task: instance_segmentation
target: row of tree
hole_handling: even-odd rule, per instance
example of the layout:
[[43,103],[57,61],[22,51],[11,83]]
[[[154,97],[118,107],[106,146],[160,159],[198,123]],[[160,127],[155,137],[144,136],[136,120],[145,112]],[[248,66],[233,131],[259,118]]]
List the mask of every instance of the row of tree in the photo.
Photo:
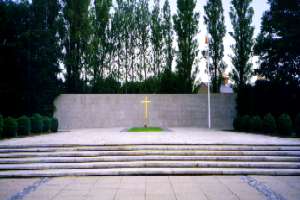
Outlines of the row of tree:
[[[195,10],[197,0],[177,0],[177,9],[176,14],[172,16],[170,9],[169,1],[165,0],[161,9],[159,0],[154,0],[154,7],[150,9],[147,0],[116,0],[113,4],[111,0],[22,0],[17,2],[10,0],[0,0],[0,62],[1,66],[0,81],[0,111],[5,115],[12,115],[29,114],[37,112],[44,114],[51,114],[54,109],[52,105],[54,99],[60,92],[75,93],[130,93],[134,92],[173,93],[191,93],[198,68],[199,49],[196,36],[200,31],[198,27],[200,15]],[[299,40],[300,36],[298,27],[299,21],[299,0],[269,0],[270,8],[263,17],[261,33],[258,38],[253,52],[254,41],[253,36],[254,28],[251,24],[254,12],[251,6],[251,0],[231,0],[230,15],[233,30],[230,34],[236,42],[232,45],[233,53],[232,58],[233,70],[231,76],[238,88],[244,87],[254,73],[249,59],[255,54],[260,56],[261,66],[257,73],[271,80],[299,84]],[[208,0],[205,7],[204,20],[210,35],[209,52],[211,60],[210,70],[212,78],[214,92],[218,92],[224,70],[226,65],[223,60],[224,52],[223,39],[226,33],[222,2],[221,0]]]

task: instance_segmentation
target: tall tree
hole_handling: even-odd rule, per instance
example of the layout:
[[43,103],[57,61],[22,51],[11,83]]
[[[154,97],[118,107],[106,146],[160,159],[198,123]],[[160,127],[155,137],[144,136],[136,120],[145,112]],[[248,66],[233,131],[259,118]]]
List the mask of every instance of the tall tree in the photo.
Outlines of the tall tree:
[[139,19],[137,23],[138,40],[139,40],[138,44],[139,58],[139,66],[141,77],[145,80],[147,79],[149,68],[148,69],[149,59],[149,43],[150,35],[149,37],[150,25],[150,15],[151,17],[149,10],[148,0],[141,0],[138,2],[137,9],[137,18]]
[[1,67],[0,80],[0,112],[7,115],[19,116],[23,114],[30,114],[37,112],[44,114],[51,115],[54,110],[53,101],[60,91],[61,82],[58,80],[59,66],[59,62],[62,50],[59,45],[58,31],[60,27],[58,18],[60,7],[59,1],[41,0],[34,0],[30,3],[27,1],[16,2],[10,1],[0,1],[0,11],[1,15],[0,30],[0,63]]
[[264,13],[261,26],[261,31],[257,39],[255,50],[256,54],[259,55],[260,67],[257,71],[259,75],[265,76],[269,80],[286,84],[293,84],[300,85],[300,48],[299,50],[300,42],[300,31],[299,27],[300,21],[300,1],[294,0],[287,0],[283,1],[277,0],[269,0],[270,9]]
[[225,65],[222,59],[224,55],[224,50],[223,39],[226,33],[226,30],[224,20],[222,1],[220,0],[209,0],[204,8],[205,12],[204,21],[207,26],[208,33],[209,33],[211,37],[209,43],[209,53],[212,59],[212,62],[210,66],[210,70],[212,75],[212,88],[215,93],[219,92],[223,73],[225,68]]
[[173,29],[171,13],[169,2],[170,1],[166,0],[163,7],[163,19],[162,26],[163,30],[164,54],[166,67],[164,68],[171,72],[174,53],[173,46],[173,39],[172,41],[173,35]]
[[252,64],[248,62],[252,54],[252,49],[254,42],[253,40],[254,28],[251,24],[254,13],[254,11],[250,4],[252,0],[231,0],[230,14],[231,21],[233,28],[233,32],[229,32],[235,41],[235,45],[232,45],[232,49],[234,54],[232,57],[233,69],[231,76],[235,82],[238,88],[243,87],[250,79],[252,75]]
[[195,37],[198,32],[199,13],[195,12],[196,0],[177,0],[177,13],[173,17],[174,24],[174,28],[177,34],[178,39],[177,44],[178,42],[177,65],[177,71],[180,78],[182,82],[182,86],[181,90],[188,93],[192,92],[192,88],[195,77],[195,74],[192,73],[193,64],[198,53],[198,46],[197,41]]
[[162,62],[161,64],[162,48],[162,39],[163,33],[160,10],[160,0],[155,0],[155,4],[153,10],[152,9],[151,24],[151,41],[153,48],[153,71],[155,76],[157,76],[160,74],[161,70]]
[[112,4],[112,0],[95,0],[94,3],[93,8],[91,8],[89,12],[90,13],[90,21],[92,22],[91,27],[91,33],[90,50],[89,54],[93,55],[90,61],[90,67],[89,67],[92,72],[92,88],[93,92],[96,92],[96,88],[99,89],[97,85],[98,82],[104,79],[104,75],[105,71],[109,66],[107,62],[109,47],[109,27],[110,11]]
[[87,49],[87,42],[89,31],[89,17],[88,12],[89,10],[90,0],[63,0],[64,6],[63,10],[65,22],[66,32],[64,40],[65,55],[65,59],[64,63],[66,67],[66,84],[68,92],[82,92],[83,82],[81,77],[84,63],[83,56]]

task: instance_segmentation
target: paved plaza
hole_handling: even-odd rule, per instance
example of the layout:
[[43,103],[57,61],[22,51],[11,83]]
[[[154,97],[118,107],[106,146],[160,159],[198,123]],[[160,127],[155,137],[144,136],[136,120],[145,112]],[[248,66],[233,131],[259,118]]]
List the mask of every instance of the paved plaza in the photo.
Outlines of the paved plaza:
[[0,199],[7,200],[17,200],[21,199],[28,200],[265,200],[300,200],[300,177],[264,176],[116,176],[112,177],[108,176],[102,177],[72,177],[50,178],[7,179],[0,179]]
[[[131,200],[237,200],[300,200],[300,176],[249,176],[237,175],[235,176],[113,176],[49,177],[27,178],[4,178],[0,179],[0,200],[19,200],[23,199],[34,200],[81,200],[118,200],[122,199]],[[300,145],[300,139],[294,138],[282,138],[263,135],[196,128],[179,128],[169,128],[167,131],[158,133],[132,133],[124,132],[124,128],[67,130],[62,132],[44,135],[38,135],[30,137],[8,139],[0,141],[0,144],[4,149],[7,144],[12,147],[15,145],[19,146],[26,145],[66,145],[70,144],[93,145],[100,145],[123,144],[125,149],[131,146],[126,144],[233,144],[274,145],[292,145],[284,148],[294,148],[293,145]]]
[[21,138],[16,138],[0,141],[0,145],[30,145],[53,144],[97,144],[101,145],[103,144],[107,145],[112,144],[300,144],[300,138],[282,138],[258,134],[224,131],[211,129],[186,127],[175,127],[169,128],[164,132],[137,133],[131,132],[125,132],[126,128],[120,128],[110,128],[88,129],[84,129],[66,130],[62,132],[37,136]]

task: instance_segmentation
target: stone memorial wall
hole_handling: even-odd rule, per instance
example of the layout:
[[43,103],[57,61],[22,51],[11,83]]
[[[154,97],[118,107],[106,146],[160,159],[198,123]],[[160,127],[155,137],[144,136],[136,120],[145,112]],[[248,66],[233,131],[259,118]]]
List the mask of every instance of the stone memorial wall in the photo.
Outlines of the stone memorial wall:
[[[54,115],[59,119],[59,128],[63,130],[86,128],[119,127],[128,127],[143,126],[144,122],[144,106],[141,102],[146,95],[151,102],[149,106],[149,122],[150,126],[170,127],[207,127],[208,121],[207,94],[152,94],[148,95],[144,94],[61,94],[55,101],[56,111]],[[235,96],[232,94],[211,94],[211,120],[212,128],[223,129],[231,129],[233,119],[235,115]]]

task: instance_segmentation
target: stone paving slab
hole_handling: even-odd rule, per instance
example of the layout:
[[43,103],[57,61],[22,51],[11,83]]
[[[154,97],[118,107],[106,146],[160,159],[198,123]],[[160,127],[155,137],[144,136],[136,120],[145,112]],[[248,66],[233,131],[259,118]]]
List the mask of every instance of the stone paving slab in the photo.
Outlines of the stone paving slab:
[[26,178],[28,179],[0,179],[0,191],[6,190],[7,193],[0,192],[0,200],[19,200],[24,199],[28,200],[45,199],[54,200],[58,199],[69,200],[94,200],[98,199],[105,200],[166,200],[223,200],[299,200],[300,192],[298,185],[294,187],[290,184],[300,183],[300,176],[294,176],[277,177],[269,176],[177,176],[133,176],[103,177],[70,177],[50,178],[46,181],[42,182],[37,188],[16,198],[16,194],[40,181],[40,179]]
[[212,129],[208,129],[192,127],[170,127],[170,132],[143,133],[121,132],[124,128],[124,126],[119,128],[86,129],[81,129],[71,130],[67,132],[61,132],[36,136],[21,138],[8,139],[0,141],[0,145],[33,145],[62,144],[66,145],[73,144],[103,144],[107,145],[112,144],[260,144],[264,145],[269,144],[289,144],[291,145],[300,144],[300,139],[292,138],[282,138],[264,135],[256,134],[233,132]]

